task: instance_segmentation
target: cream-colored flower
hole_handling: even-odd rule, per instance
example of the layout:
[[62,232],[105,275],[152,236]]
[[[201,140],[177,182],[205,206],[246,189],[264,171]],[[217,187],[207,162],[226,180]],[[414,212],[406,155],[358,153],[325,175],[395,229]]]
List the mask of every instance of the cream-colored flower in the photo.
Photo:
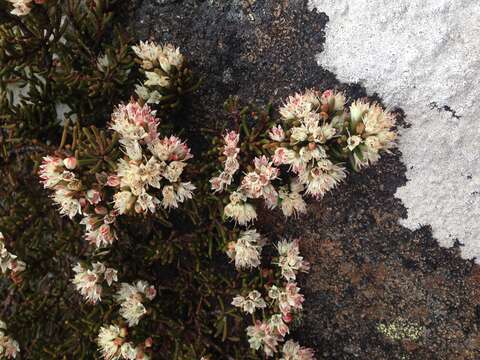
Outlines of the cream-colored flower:
[[13,6],[14,7],[12,11],[11,10],[11,14],[18,16],[25,16],[29,14],[31,10],[30,6],[32,1],[30,0],[8,0]]
[[135,53],[142,61],[142,67],[146,70],[151,70],[154,66],[158,65],[158,60],[162,53],[163,52],[162,47],[152,42],[147,41],[145,42],[141,41],[138,45],[132,47]]
[[299,184],[302,190],[296,191],[293,190],[289,192],[285,187],[279,191],[279,195],[281,207],[283,214],[287,217],[292,216],[296,216],[299,214],[306,213],[307,210],[305,201],[300,193],[303,189],[303,185]]
[[325,159],[317,162],[314,167],[308,169],[299,175],[299,179],[306,187],[306,194],[310,195],[316,198],[320,198],[324,196],[324,194],[334,188],[339,183],[345,179],[346,175],[345,169],[338,165],[334,164],[329,160]]
[[282,356],[279,360],[315,360],[315,356],[313,350],[309,348],[301,347],[299,344],[292,340],[287,340],[282,348]]
[[79,263],[73,268],[75,275],[72,281],[76,288],[85,299],[86,300],[94,304],[101,300],[101,296],[103,289],[101,282],[106,281],[109,286],[115,281],[117,281],[117,271],[112,268],[106,268],[104,264],[99,262],[92,264],[91,269],[86,268]]
[[147,71],[145,74],[147,78],[147,79],[144,84],[147,86],[153,86],[168,87],[170,84],[170,79],[166,76],[159,75],[159,74],[153,71]]
[[263,241],[261,236],[256,230],[252,229],[241,232],[237,241],[229,246],[227,254],[230,258],[235,261],[235,265],[237,269],[248,269],[259,266],[261,257],[260,253],[263,245]]
[[224,216],[231,218],[236,222],[241,225],[245,225],[257,218],[257,214],[254,207],[250,204],[246,202],[246,197],[242,193],[237,191],[238,192],[233,192],[230,196],[230,203],[225,206],[224,211]]
[[361,137],[357,135],[352,135],[354,136],[350,136],[347,140],[347,148],[351,151],[353,151],[357,146],[361,144],[362,140],[362,138]]
[[291,241],[283,240],[278,242],[277,248],[279,255],[278,261],[275,263],[280,267],[282,275],[287,281],[292,281],[296,280],[296,276],[298,272],[308,272],[311,266],[300,255],[299,244],[298,240]]
[[141,317],[146,314],[147,311],[143,303],[147,299],[153,299],[157,293],[154,288],[143,281],[139,281],[134,285],[126,283],[122,283],[115,297],[116,301],[120,304],[120,315],[126,319],[129,326],[133,326],[137,325]]
[[114,209],[121,215],[126,213],[131,209],[135,202],[135,198],[130,191],[122,191],[114,194]]
[[362,120],[364,115],[369,111],[370,107],[370,105],[366,102],[362,100],[356,100],[351,104],[350,109],[350,117],[353,124],[355,125],[360,121]]
[[101,352],[104,359],[112,360],[116,360],[121,359],[121,347],[125,340],[120,328],[116,325],[110,325],[108,326],[102,326],[98,335],[97,340]]
[[327,105],[328,105],[328,109],[331,111],[340,111],[344,110],[345,102],[346,104],[346,99],[343,93],[342,92],[338,92],[331,90],[327,90],[325,91],[324,91],[321,97],[321,103]]
[[281,142],[285,139],[285,135],[284,131],[280,125],[275,126],[271,128],[270,133],[269,131],[268,135],[272,141]]
[[253,290],[245,297],[238,295],[233,299],[232,304],[233,305],[240,308],[247,313],[252,314],[258,309],[264,309],[267,305],[261,295],[257,290]]
[[0,320],[0,358],[5,359],[15,359],[20,350],[18,342],[9,336],[4,333],[7,329],[6,323]]

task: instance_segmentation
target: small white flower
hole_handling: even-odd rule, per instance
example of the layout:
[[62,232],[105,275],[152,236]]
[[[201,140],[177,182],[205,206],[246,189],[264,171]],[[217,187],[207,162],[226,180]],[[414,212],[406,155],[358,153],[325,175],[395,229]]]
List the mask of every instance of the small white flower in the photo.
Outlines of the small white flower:
[[279,192],[279,197],[281,201],[281,208],[283,213],[286,217],[293,216],[307,212],[306,204],[300,192],[304,191],[304,186],[297,180],[299,179],[294,179],[291,183],[290,187],[291,191],[289,192],[286,187],[281,188]]
[[273,356],[277,351],[278,342],[282,340],[281,339],[276,332],[272,331],[268,323],[264,322],[256,321],[254,325],[247,327],[246,331],[249,338],[248,341],[252,349],[257,350],[262,349],[267,357]]
[[352,135],[354,136],[350,136],[347,140],[347,148],[351,151],[352,151],[362,142],[362,138],[361,137],[357,135]]
[[288,340],[282,347],[282,358],[279,360],[315,360],[314,351],[309,348],[301,347],[299,344],[292,340]]
[[99,262],[92,264],[92,269],[88,269],[84,267],[79,263],[72,269],[76,274],[72,281],[76,288],[87,301],[94,304],[101,300],[101,296],[103,289],[101,282],[106,281],[109,286],[115,281],[117,281],[117,271],[112,268],[106,268],[104,264]]
[[299,272],[308,272],[310,268],[309,264],[300,256],[299,243],[298,239],[290,242],[286,240],[279,241],[277,245],[277,249],[279,254],[279,258],[277,264],[281,269],[282,276],[288,281],[292,281],[296,279],[296,274]]
[[246,202],[246,197],[239,192],[233,192],[230,196],[230,203],[225,206],[224,211],[224,216],[231,218],[236,222],[241,225],[245,225],[251,222],[257,218],[257,214],[254,207],[250,204]]
[[193,195],[193,191],[197,188],[190,182],[183,182],[178,184],[176,192],[176,198],[178,202],[182,203],[186,200],[188,199],[192,199]]
[[317,162],[316,166],[308,169],[299,175],[300,182],[306,185],[306,194],[310,195],[318,199],[324,196],[324,194],[334,188],[339,183],[345,179],[346,175],[345,169],[338,165],[334,164],[329,160],[325,159]]
[[31,10],[30,6],[31,4],[31,0],[7,0],[13,5],[14,9],[10,13],[17,16],[25,16],[29,14]]
[[114,196],[114,207],[116,211],[118,211],[119,215],[127,213],[132,207],[135,201],[135,198],[130,191],[121,191],[121,192],[115,193]]
[[261,309],[266,307],[266,304],[261,295],[258,291],[254,290],[248,294],[246,298],[239,295],[234,298],[231,305],[241,308],[244,312],[248,313],[253,314],[257,308]]
[[145,74],[147,78],[146,82],[145,80],[145,85],[148,86],[154,86],[167,87],[170,85],[170,81],[168,77],[164,76],[161,76],[155,72],[151,71],[146,71]]
[[173,186],[171,185],[167,185],[169,186],[165,186],[162,190],[162,194],[163,196],[162,203],[163,207],[167,209],[170,208],[176,208],[178,207],[178,203],[176,194]]
[[360,100],[356,100],[351,104],[350,109],[350,117],[353,124],[355,125],[360,121],[361,121],[363,117],[368,111],[370,107],[368,103],[364,101]]
[[98,335],[97,340],[101,352],[104,359],[112,360],[116,360],[121,359],[121,347],[125,340],[121,334],[120,328],[116,325],[111,325],[107,326],[102,326]]
[[122,283],[120,288],[115,297],[116,301],[121,304],[120,315],[126,319],[129,326],[133,326],[137,325],[141,317],[146,314],[147,311],[143,303],[144,299],[152,299],[155,297],[156,293],[155,289],[147,284],[146,282],[138,281],[135,286],[127,283]]
[[278,142],[282,142],[285,138],[285,134],[284,131],[280,125],[275,126],[271,128],[270,132],[268,134],[271,140]]
[[282,314],[273,314],[268,323],[271,329],[274,331],[278,332],[278,334],[282,337],[289,333],[289,329],[288,325],[284,322]]
[[235,261],[235,265],[237,269],[247,269],[260,266],[260,254],[263,244],[261,236],[255,229],[241,232],[237,241],[234,243],[229,244],[227,254],[231,259]]

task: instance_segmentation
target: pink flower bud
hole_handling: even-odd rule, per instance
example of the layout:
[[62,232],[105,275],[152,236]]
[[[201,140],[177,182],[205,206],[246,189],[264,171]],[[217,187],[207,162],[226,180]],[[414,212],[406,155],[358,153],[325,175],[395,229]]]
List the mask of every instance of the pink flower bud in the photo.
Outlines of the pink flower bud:
[[63,162],[64,166],[68,169],[71,170],[75,169],[77,165],[77,161],[75,157],[71,156],[64,159]]
[[292,321],[292,317],[291,313],[287,313],[283,315],[282,318],[285,323],[290,323]]
[[334,94],[333,90],[329,89],[329,90],[324,91],[322,95],[323,98],[328,98],[334,95]]
[[105,207],[101,206],[96,206],[94,210],[96,214],[100,215],[104,215],[108,214],[108,210]]
[[120,182],[118,176],[116,175],[109,175],[107,179],[107,185],[112,186],[110,187],[115,187],[119,186]]
[[145,289],[145,295],[149,300],[153,300],[151,299],[155,298],[157,292],[154,286],[150,286]]
[[99,191],[92,189],[91,189],[87,191],[86,195],[87,199],[90,203],[90,204],[94,205],[98,204],[101,200],[101,196]]
[[149,348],[152,347],[153,343],[153,341],[152,337],[150,337],[146,339],[145,342],[145,347]]

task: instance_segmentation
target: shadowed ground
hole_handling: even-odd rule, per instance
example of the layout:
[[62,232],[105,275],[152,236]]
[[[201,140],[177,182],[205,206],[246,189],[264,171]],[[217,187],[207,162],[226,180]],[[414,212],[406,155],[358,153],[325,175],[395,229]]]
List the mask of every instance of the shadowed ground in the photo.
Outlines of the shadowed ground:
[[[458,248],[444,249],[438,246],[427,226],[413,232],[399,225],[398,220],[407,213],[400,201],[394,197],[395,189],[405,183],[405,169],[398,152],[383,157],[378,165],[358,174],[351,174],[343,185],[317,203],[312,202],[309,213],[298,221],[284,222],[282,217],[264,214],[262,228],[272,237],[301,236],[303,252],[312,265],[312,270],[302,283],[306,299],[303,321],[295,334],[306,345],[313,347],[320,359],[480,359],[480,286],[480,268],[458,257]],[[196,117],[185,119],[192,135],[206,123],[221,128],[224,122],[222,104],[229,95],[238,95],[245,100],[278,103],[284,96],[307,87],[328,88],[335,87],[346,91],[349,98],[365,97],[365,91],[359,85],[339,84],[334,75],[316,65],[314,56],[322,50],[327,16],[307,11],[306,1],[301,0],[229,1],[184,1],[144,0],[139,2],[134,18],[138,38],[144,40],[150,38],[174,43],[186,53],[194,69],[204,76],[204,84],[190,105]]]

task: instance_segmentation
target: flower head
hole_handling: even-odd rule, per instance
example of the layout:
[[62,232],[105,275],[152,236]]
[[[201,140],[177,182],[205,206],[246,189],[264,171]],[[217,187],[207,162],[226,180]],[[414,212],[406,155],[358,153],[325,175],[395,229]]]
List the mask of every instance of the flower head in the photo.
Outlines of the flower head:
[[296,280],[296,274],[299,272],[309,272],[310,266],[303,258],[300,254],[299,245],[299,240],[297,239],[292,241],[283,240],[278,242],[277,247],[278,252],[279,256],[277,264],[281,269],[282,276],[288,281],[292,281]]
[[84,267],[79,263],[72,269],[76,274],[72,281],[76,288],[87,301],[94,304],[101,300],[101,296],[103,289],[101,284],[104,280],[110,286],[113,282],[118,280],[116,270],[112,268],[108,268],[102,263],[99,262],[92,264],[91,269]]
[[129,326],[137,325],[141,317],[146,314],[147,311],[143,303],[145,299],[152,300],[156,295],[156,291],[154,287],[149,285],[143,281],[139,281],[134,285],[122,282],[120,288],[115,297],[116,301],[121,304],[120,315],[126,319]]
[[246,202],[246,196],[239,192],[233,192],[230,196],[230,203],[225,206],[224,211],[225,216],[231,218],[236,222],[241,225],[245,225],[252,221],[256,219],[257,215],[254,207],[250,204]]
[[25,16],[29,14],[31,10],[30,6],[32,1],[33,0],[8,0],[13,6],[13,11],[12,9],[11,14],[18,16]]
[[5,359],[14,359],[20,351],[18,342],[5,334],[5,330],[7,330],[6,324],[2,321],[0,321],[0,358]]
[[261,235],[254,229],[241,232],[238,239],[235,243],[231,243],[228,249],[227,254],[231,259],[235,261],[235,265],[237,269],[242,269],[256,267],[260,265],[261,251],[263,243]]
[[256,321],[254,325],[247,327],[246,331],[249,338],[248,341],[252,349],[257,350],[262,349],[267,357],[273,356],[277,351],[278,343],[281,339],[275,331],[273,331],[269,324],[265,322]]
[[315,360],[315,358],[313,350],[309,348],[301,347],[299,344],[292,340],[288,340],[282,347],[282,358],[279,360]]
[[267,306],[261,295],[257,290],[253,290],[245,297],[238,295],[233,299],[232,304],[233,305],[240,308],[247,313],[253,314],[257,308],[261,309]]

